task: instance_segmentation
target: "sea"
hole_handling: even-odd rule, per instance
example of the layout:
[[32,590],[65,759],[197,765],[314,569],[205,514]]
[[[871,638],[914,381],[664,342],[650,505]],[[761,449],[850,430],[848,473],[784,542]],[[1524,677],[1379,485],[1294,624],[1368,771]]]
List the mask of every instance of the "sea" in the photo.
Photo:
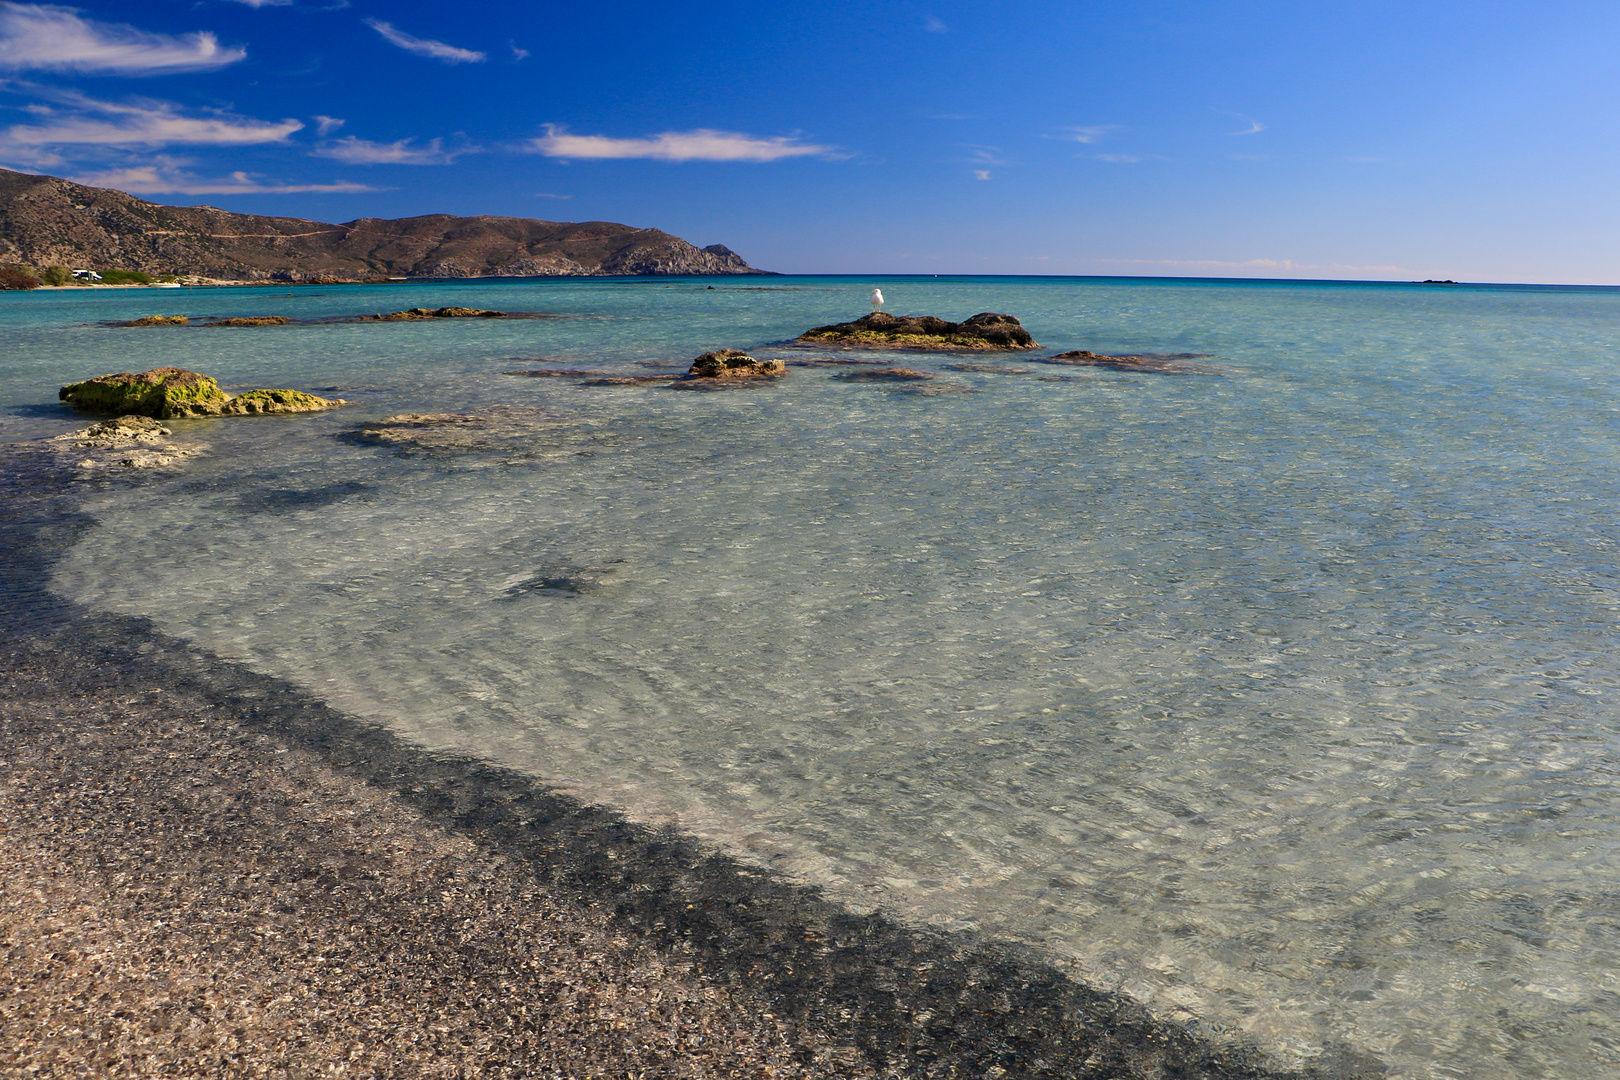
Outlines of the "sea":
[[[175,438],[207,447],[181,467],[71,482],[88,521],[55,556],[50,589],[89,611],[128,615],[427,747],[498,761],[579,798],[678,829],[865,911],[1020,944],[1211,1038],[1252,1042],[1289,1068],[1347,1046],[1403,1080],[1601,1079],[1620,1072],[1620,288],[1087,278],[783,277],[655,279],[497,279],[359,286],[95,290],[0,294],[0,441],[42,439],[83,426],[56,398],[64,382],[173,364],[214,376],[228,390],[293,387],[351,402],[328,414],[172,421]],[[861,316],[876,286],[897,314],[1013,313],[1043,346],[1026,354],[872,353],[792,345],[804,329]],[[788,360],[888,359],[935,376],[900,384],[844,380],[859,365],[796,365],[772,383],[709,394],[508,373],[553,367],[644,376],[724,346]],[[405,413],[477,413],[501,437],[437,445],[368,441],[362,425]],[[555,317],[351,323],[347,316],[448,304]],[[115,328],[106,324],[150,314],[290,316],[288,326]],[[1169,357],[1170,374],[1039,363],[1071,349]]]

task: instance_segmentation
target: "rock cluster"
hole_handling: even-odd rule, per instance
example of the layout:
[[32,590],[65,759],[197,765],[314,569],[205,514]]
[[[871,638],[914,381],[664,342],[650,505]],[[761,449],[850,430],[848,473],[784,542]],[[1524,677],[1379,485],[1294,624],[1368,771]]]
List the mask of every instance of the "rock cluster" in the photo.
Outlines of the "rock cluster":
[[327,399],[294,390],[254,390],[234,398],[224,393],[213,378],[176,367],[160,367],[140,373],[114,373],[60,387],[58,398],[83,411],[149,417],[162,420],[210,416],[323,411],[347,403],[341,399]]
[[185,326],[189,324],[189,317],[182,315],[167,316],[161,315],[149,315],[132,320],[116,323],[112,325],[124,327],[177,326]]
[[275,315],[269,316],[231,317],[215,320],[205,324],[210,327],[247,327],[288,325],[291,321],[288,317]]
[[171,430],[148,416],[126,415],[97,423],[79,431],[19,445],[20,449],[48,454],[64,466],[77,469],[82,478],[104,468],[151,468],[173,465],[204,452],[201,444],[178,445],[170,441]]
[[980,313],[958,324],[932,316],[897,316],[884,312],[874,312],[854,321],[818,327],[805,332],[798,340],[805,343],[846,345],[864,348],[901,348],[947,350],[1019,350],[1039,347],[1015,316],[997,313]]
[[711,378],[726,379],[770,377],[784,374],[785,363],[779,359],[757,360],[742,350],[722,349],[703,354],[692,361],[685,378]]
[[506,312],[465,307],[448,306],[437,309],[415,308],[391,313],[360,317],[357,321],[404,321],[430,319],[475,317],[482,318],[506,317]]

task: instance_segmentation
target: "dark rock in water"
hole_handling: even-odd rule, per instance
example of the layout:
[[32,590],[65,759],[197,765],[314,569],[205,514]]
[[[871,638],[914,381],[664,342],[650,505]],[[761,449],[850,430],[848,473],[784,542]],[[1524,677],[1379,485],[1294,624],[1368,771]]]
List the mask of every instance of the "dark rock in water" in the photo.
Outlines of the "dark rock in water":
[[109,324],[118,327],[184,326],[189,325],[189,317],[182,315],[169,316],[157,315],[151,315],[131,320]]
[[976,363],[958,363],[944,365],[944,369],[958,372],[1021,375],[1030,373],[1030,369],[1005,367],[997,365]]
[[932,373],[918,370],[894,367],[886,367],[877,369],[844,372],[833,376],[833,380],[849,382],[901,382],[929,380],[935,377]]
[[62,386],[58,398],[83,411],[117,414],[130,413],[162,419],[217,415],[229,399],[213,378],[175,367],[161,367],[137,374],[125,372],[100,376],[86,381]]
[[673,381],[684,377],[678,373],[666,373],[635,376],[613,376],[586,381],[579,385],[588,387],[607,386],[630,386]]
[[800,359],[787,361],[787,366],[812,368],[829,367],[864,366],[887,366],[891,361],[878,359],[858,358],[819,357],[810,359]]
[[1117,356],[1098,354],[1085,350],[1077,350],[1043,358],[1031,358],[1040,363],[1073,366],[1098,367],[1120,371],[1174,375],[1220,375],[1220,369],[1212,366],[1188,362],[1187,358],[1205,354],[1139,355]]
[[464,307],[444,307],[437,309],[414,308],[391,313],[360,317],[355,321],[407,321],[450,318],[484,318],[507,317],[507,313],[499,311]]
[[506,405],[475,411],[451,413],[420,413],[400,414],[364,424],[343,438],[366,445],[387,446],[404,452],[448,455],[497,454],[512,460],[565,457],[587,450],[594,436],[592,431],[569,414],[530,406]]
[[616,579],[623,571],[623,559],[599,565],[574,568],[557,567],[545,569],[515,581],[508,579],[510,583],[498,599],[509,602],[535,596],[574,598],[599,592],[615,583]]
[[209,327],[245,327],[289,325],[292,320],[284,316],[253,316],[251,317],[233,317],[217,319],[203,325]]
[[804,333],[797,340],[804,343],[822,344],[833,343],[865,348],[902,348],[948,350],[1020,350],[1040,347],[1014,316],[988,312],[975,315],[961,323],[954,323],[932,316],[897,316],[884,312],[874,312],[855,321],[818,327]]
[[890,391],[895,394],[918,397],[937,397],[981,393],[978,389],[963,383],[952,381],[938,381],[936,382],[913,382],[896,384]]
[[758,360],[740,350],[724,349],[703,354],[693,360],[686,374],[671,386],[677,389],[711,389],[718,384],[735,385],[749,384],[758,385],[785,374],[785,363],[778,359]]
[[501,374],[511,376],[541,378],[568,377],[603,377],[607,373],[599,370],[548,368],[534,369],[506,371]]

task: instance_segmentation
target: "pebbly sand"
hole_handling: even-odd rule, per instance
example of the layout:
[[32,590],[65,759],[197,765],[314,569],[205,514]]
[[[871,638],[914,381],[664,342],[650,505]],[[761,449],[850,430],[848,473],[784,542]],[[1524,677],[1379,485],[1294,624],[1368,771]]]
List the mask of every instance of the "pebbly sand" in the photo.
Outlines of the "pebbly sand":
[[[1280,1078],[1252,1050],[1207,1042],[1112,995],[1078,984],[1028,951],[862,914],[670,832],[647,828],[549,791],[530,778],[476,761],[429,754],[276,681],[194,651],[137,621],[74,610],[42,588],[51,556],[81,526],[61,477],[18,460],[0,461],[5,622],[0,645],[0,1076],[421,1077],[847,1077]],[[1373,1077],[1377,1065],[1342,1054],[1310,1077]]]

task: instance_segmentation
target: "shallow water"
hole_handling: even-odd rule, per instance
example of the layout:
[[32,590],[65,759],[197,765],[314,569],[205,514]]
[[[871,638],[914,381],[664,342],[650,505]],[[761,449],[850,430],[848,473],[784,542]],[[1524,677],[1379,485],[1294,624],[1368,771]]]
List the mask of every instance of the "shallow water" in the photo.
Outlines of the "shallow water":
[[[1342,1046],[1381,1057],[1396,1077],[1609,1077],[1620,1064],[1620,870],[1616,863],[1617,612],[1620,291],[1074,280],[771,278],[639,283],[580,281],[0,296],[0,437],[17,440],[70,428],[53,395],[63,381],[169,363],[213,373],[228,387],[325,388],[356,403],[336,414],[173,424],[212,453],[155,484],[82,484],[97,526],[58,563],[56,590],[92,607],[132,614],[438,747],[464,749],[527,769],[570,791],[685,827],[860,904],[1040,943],[1086,976],[1214,1032],[1243,1032],[1295,1064]],[[991,358],[1030,375],[944,372],[961,354],[904,354],[970,394],[838,382],[835,369],[799,368],[773,387],[705,395],[506,376],[504,370],[563,365],[632,374],[724,345],[793,358],[775,346],[806,327],[855,316],[875,283],[899,312],[1015,312],[1048,349],[1210,353],[1222,377],[1132,375]],[[536,406],[534,439],[462,453],[406,453],[341,437],[366,419],[495,405]],[[148,313],[334,315],[452,304],[565,314],[561,320],[117,330],[94,324]]]

